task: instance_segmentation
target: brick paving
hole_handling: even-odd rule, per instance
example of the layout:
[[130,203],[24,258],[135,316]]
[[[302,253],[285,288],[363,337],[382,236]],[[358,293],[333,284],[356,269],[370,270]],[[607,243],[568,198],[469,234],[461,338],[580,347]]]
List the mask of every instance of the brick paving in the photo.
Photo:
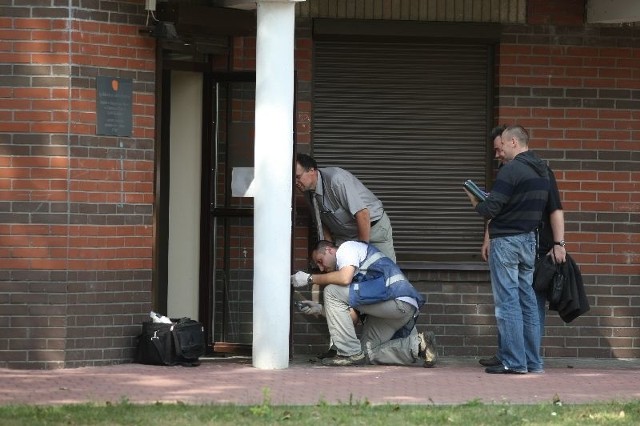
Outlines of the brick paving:
[[266,391],[272,405],[299,405],[363,403],[380,404],[458,404],[474,401],[486,403],[550,403],[556,398],[565,403],[577,403],[640,400],[640,360],[599,360],[547,359],[545,374],[509,375],[490,375],[472,358],[441,358],[436,368],[381,366],[343,367],[325,367],[304,357],[292,359],[289,368],[281,370],[260,370],[252,366],[250,358],[234,357],[223,359],[207,359],[198,367],[166,367],[132,364],[53,370],[22,370],[0,369],[0,404],[38,404],[115,403],[126,400],[132,403],[165,403],[254,405],[264,403]]

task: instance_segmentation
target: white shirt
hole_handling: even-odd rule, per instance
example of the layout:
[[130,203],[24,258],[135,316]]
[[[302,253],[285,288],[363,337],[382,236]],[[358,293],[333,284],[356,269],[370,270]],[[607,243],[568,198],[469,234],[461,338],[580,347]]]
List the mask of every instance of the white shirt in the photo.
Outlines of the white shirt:
[[[359,267],[366,258],[367,254],[368,245],[358,241],[346,241],[340,245],[336,252],[336,270],[339,270],[346,266],[354,266],[355,270],[354,275],[359,272]],[[419,308],[417,302],[413,297],[400,297],[396,299],[410,304],[416,308],[416,312]]]

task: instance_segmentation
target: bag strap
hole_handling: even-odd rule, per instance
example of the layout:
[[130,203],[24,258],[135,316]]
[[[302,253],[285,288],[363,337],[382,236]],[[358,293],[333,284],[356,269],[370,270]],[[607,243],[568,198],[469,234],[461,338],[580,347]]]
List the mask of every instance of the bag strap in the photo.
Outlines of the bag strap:
[[[177,334],[175,325],[171,330],[172,337],[174,342],[175,354],[177,359],[177,363],[182,366],[187,367],[195,367],[200,365],[202,363],[197,359],[193,359],[185,358],[182,354],[182,350]],[[189,318],[184,318],[180,320],[189,320]]]
[[[160,341],[159,337],[157,337],[158,330],[154,330],[154,334],[150,339],[156,349],[157,352],[159,357],[165,365],[172,365],[164,359],[163,353],[164,353],[163,347]],[[172,325],[171,329],[172,335],[173,333],[173,327]]]
[[177,355],[181,355],[181,348],[178,337],[177,336],[176,328],[174,327],[172,327],[171,332],[172,338],[174,342],[175,354]]

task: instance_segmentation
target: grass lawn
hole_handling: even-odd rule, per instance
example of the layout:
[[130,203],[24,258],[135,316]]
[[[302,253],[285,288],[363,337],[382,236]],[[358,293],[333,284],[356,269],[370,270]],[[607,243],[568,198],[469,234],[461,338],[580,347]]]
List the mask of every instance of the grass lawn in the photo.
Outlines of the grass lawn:
[[434,405],[428,406],[406,405],[371,405],[366,403],[335,405],[320,404],[313,406],[270,406],[267,395],[263,404],[254,406],[165,404],[145,405],[132,404],[127,401],[122,401],[116,404],[96,405],[29,406],[25,405],[0,407],[0,416],[3,425],[133,425],[173,426],[216,425],[262,425],[266,424],[319,425],[471,425],[640,425],[640,401],[571,405],[563,404],[559,402],[533,405],[487,404],[472,402],[460,405]]

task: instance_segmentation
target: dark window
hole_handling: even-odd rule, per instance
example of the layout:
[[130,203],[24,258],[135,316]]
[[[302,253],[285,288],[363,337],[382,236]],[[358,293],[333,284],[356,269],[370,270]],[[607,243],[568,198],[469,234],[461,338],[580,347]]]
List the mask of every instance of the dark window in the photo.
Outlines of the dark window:
[[461,184],[467,179],[472,179],[484,187],[491,172],[491,148],[487,142],[487,134],[492,124],[492,68],[493,46],[488,43],[441,43],[406,41],[391,42],[334,39],[316,40],[313,85],[313,154],[320,166],[339,166],[351,171],[382,200],[393,225],[395,247],[399,262],[419,267],[420,262],[478,262],[485,223],[472,209]]

